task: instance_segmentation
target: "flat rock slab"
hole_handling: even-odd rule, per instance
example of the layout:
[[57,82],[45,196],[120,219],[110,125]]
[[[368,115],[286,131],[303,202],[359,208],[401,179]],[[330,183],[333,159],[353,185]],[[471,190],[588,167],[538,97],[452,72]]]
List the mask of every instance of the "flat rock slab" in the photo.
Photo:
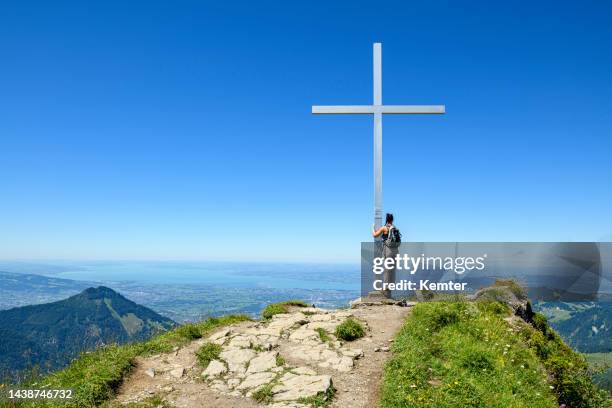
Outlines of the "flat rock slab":
[[272,351],[259,353],[257,356],[250,360],[246,375],[249,376],[250,374],[263,372],[268,371],[277,366],[276,358],[279,352]]
[[276,375],[270,372],[260,372],[247,376],[243,382],[236,387],[237,390],[242,391],[251,389],[256,388],[269,383],[274,379]]
[[170,376],[175,378],[178,379],[182,378],[185,373],[185,368],[183,367],[176,367],[169,371]]
[[268,406],[271,408],[311,408],[309,407],[311,406],[298,403],[286,402],[281,402],[277,403],[274,403]]
[[246,370],[246,367],[250,360],[254,358],[256,354],[254,350],[248,349],[235,349],[231,348],[225,350],[221,352],[219,357],[227,363],[229,371],[235,373],[240,374],[244,374]]
[[202,374],[203,377],[216,377],[224,374],[228,371],[227,368],[224,363],[218,360],[212,360]]
[[299,375],[287,374],[281,378],[280,383],[272,388],[273,398],[276,401],[292,401],[300,399],[315,396],[319,393],[327,393],[332,384],[330,375]]

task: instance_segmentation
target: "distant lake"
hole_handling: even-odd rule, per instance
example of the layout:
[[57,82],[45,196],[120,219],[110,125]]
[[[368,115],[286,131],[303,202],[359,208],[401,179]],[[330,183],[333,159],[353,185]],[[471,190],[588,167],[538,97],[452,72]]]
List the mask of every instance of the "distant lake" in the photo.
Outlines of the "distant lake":
[[360,287],[360,268],[358,264],[289,263],[231,262],[134,261],[55,261],[46,263],[32,262],[0,262],[0,270],[37,274],[75,280],[109,282],[139,282],[151,284],[190,284],[233,287],[240,288],[257,287],[275,289],[307,289],[359,291]]

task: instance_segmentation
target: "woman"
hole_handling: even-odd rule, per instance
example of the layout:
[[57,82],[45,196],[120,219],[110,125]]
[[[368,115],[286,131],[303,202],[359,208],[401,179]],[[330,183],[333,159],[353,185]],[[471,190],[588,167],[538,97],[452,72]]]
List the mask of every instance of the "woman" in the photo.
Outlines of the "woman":
[[[391,227],[395,228],[393,221],[394,219],[392,213],[386,213],[385,224],[375,231],[375,225],[372,225],[372,236],[375,238],[382,236],[382,256],[385,258],[395,258],[398,253],[398,248],[385,245],[385,242],[389,235]],[[395,283],[395,266],[389,268],[385,268],[383,279],[384,283]],[[391,293],[388,289],[382,291],[383,295],[388,298],[391,298]]]
[[374,238],[377,238],[382,235],[382,237],[383,243],[388,237],[390,227],[392,227],[394,218],[393,219],[393,214],[387,212],[385,221],[385,225],[381,226],[378,230],[375,230],[375,224],[372,225],[372,234]]

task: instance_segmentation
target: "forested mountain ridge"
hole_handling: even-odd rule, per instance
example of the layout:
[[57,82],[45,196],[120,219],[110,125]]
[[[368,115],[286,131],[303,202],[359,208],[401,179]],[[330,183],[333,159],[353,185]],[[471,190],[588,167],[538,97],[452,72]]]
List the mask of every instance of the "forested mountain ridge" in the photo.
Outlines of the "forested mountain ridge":
[[106,344],[145,340],[176,325],[173,321],[129,300],[107,287],[100,286],[96,288],[89,288],[78,294],[67,299],[51,303],[13,308],[0,312],[0,376],[14,378],[20,371],[38,367],[44,372],[63,367],[83,351],[91,350]]

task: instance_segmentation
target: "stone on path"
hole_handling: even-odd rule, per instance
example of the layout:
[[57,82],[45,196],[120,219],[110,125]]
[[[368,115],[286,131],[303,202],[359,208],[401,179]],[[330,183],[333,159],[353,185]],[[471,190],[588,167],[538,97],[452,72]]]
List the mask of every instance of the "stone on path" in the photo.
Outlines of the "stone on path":
[[253,338],[250,336],[241,335],[237,335],[231,339],[228,345],[228,347],[233,348],[250,348],[253,344]]
[[246,374],[248,376],[249,374],[262,372],[267,371],[275,367],[276,367],[276,360],[277,352],[266,352],[260,354],[252,359],[249,364]]
[[258,387],[268,383],[275,377],[275,374],[270,372],[263,372],[257,373],[247,376],[241,384],[236,387],[236,389],[242,391]]
[[269,405],[270,408],[309,408],[309,406],[307,405],[302,404],[293,402],[281,402],[277,403],[273,403],[272,405]]
[[217,360],[212,360],[202,374],[203,377],[214,377],[219,376],[226,373],[227,371],[227,367],[221,361]]
[[362,349],[343,349],[342,348],[341,353],[345,356],[357,359],[361,357],[363,357],[364,354]]
[[290,370],[296,374],[305,375],[315,375],[317,374],[316,371],[310,368],[306,367],[300,367]]
[[280,314],[273,316],[272,320],[268,326],[268,333],[280,336],[283,331],[288,329],[297,324],[304,324],[308,322],[308,320],[305,315],[301,313],[287,314]]
[[209,341],[215,343],[219,344],[219,340],[222,345],[226,338],[231,332],[230,328],[225,328],[215,333],[209,337]]
[[240,384],[240,379],[234,378],[232,378],[227,381],[228,388],[229,387],[233,389]]
[[185,372],[185,368],[183,367],[177,367],[170,370],[170,375],[175,378],[179,379],[182,378]]
[[222,393],[228,393],[229,391],[229,389],[225,382],[224,382],[220,380],[216,380],[212,382],[211,381],[210,387]]

